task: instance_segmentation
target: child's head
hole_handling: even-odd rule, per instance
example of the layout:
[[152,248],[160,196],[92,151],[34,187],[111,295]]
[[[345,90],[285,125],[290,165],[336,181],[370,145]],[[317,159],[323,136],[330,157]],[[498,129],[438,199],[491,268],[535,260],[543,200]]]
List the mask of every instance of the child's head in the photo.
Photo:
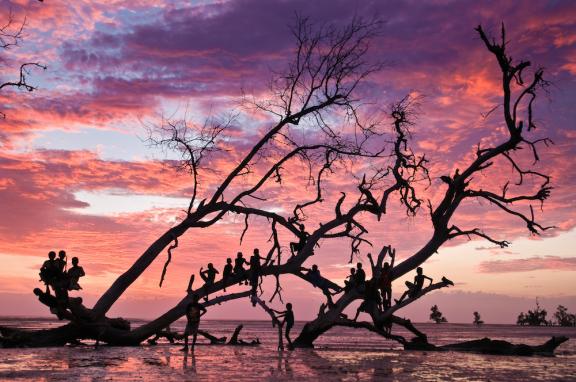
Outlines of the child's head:
[[233,261],[232,260],[231,258],[227,258],[226,262],[229,264]]
[[38,296],[40,296],[42,294],[42,290],[39,288],[35,288],[33,291],[34,294]]
[[421,275],[423,272],[423,271],[422,267],[418,267],[417,270],[417,274]]
[[255,254],[253,255],[259,256],[259,249],[257,248],[255,248],[253,252]]
[[313,271],[317,271],[318,269],[318,267],[315,263],[313,266],[312,264],[312,269]]
[[213,263],[208,263],[208,267],[209,269],[213,269]]
[[77,264],[78,266],[79,259],[77,257],[73,257],[72,260],[72,265],[76,266]]
[[64,250],[60,250],[62,251],[59,251],[58,255],[60,259],[64,259],[66,256],[66,252]]
[[286,305],[286,309],[288,310],[292,310],[292,305],[291,303],[287,303]]
[[356,269],[355,268],[351,268],[350,270],[350,274],[354,275],[356,271]]
[[357,264],[357,268],[360,269],[362,269],[362,263],[358,262]]
[[237,255],[238,258],[242,258],[243,256],[242,252],[238,252]]
[[56,256],[56,252],[54,251],[50,251],[48,255],[49,259],[54,260]]

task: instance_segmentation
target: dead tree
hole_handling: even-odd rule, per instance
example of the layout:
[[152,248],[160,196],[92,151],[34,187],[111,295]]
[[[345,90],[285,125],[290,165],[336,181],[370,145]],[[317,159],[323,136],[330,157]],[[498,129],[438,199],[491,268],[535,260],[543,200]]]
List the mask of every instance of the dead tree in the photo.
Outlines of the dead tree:
[[[366,290],[355,288],[344,289],[330,280],[319,276],[312,279],[302,272],[303,266],[323,241],[346,238],[350,239],[350,261],[361,245],[372,245],[366,238],[364,219],[385,220],[388,216],[390,199],[399,200],[407,215],[414,216],[427,205],[433,229],[431,236],[423,247],[391,269],[390,275],[393,280],[413,270],[427,260],[447,241],[461,237],[480,237],[505,248],[507,241],[493,238],[480,227],[459,227],[450,222],[459,206],[470,199],[486,200],[494,207],[526,224],[530,233],[536,234],[549,228],[537,223],[531,202],[542,203],[550,196],[549,176],[520,166],[514,156],[522,147],[531,150],[535,161],[539,160],[538,145],[551,143],[548,139],[529,140],[528,135],[535,127],[532,107],[539,90],[547,85],[540,68],[532,72],[530,81],[524,82],[530,62],[514,63],[507,53],[504,27],[499,43],[488,38],[480,26],[476,29],[486,48],[494,55],[502,73],[502,111],[506,134],[499,143],[485,147],[478,145],[475,160],[465,163],[452,174],[441,176],[445,188],[441,202],[434,206],[417,195],[415,185],[420,182],[430,183],[426,158],[413,152],[408,144],[416,99],[408,96],[391,106],[387,118],[370,123],[363,119],[355,92],[362,81],[382,65],[367,62],[368,45],[378,29],[378,22],[355,19],[341,29],[330,26],[315,29],[307,19],[299,19],[293,31],[296,42],[295,57],[285,73],[272,82],[271,89],[275,97],[266,102],[250,101],[251,106],[274,115],[276,119],[215,188],[203,183],[210,156],[226,155],[224,135],[236,123],[234,118],[213,119],[199,126],[183,121],[163,121],[151,131],[150,142],[181,152],[181,168],[191,174],[190,201],[184,218],[158,238],[109,288],[83,317],[77,316],[65,327],[23,337],[21,344],[30,346],[52,343],[56,345],[80,338],[95,338],[114,345],[133,345],[141,343],[184,315],[186,307],[194,293],[200,297],[212,296],[242,281],[238,275],[190,290],[178,304],[157,318],[135,329],[114,327],[106,317],[106,313],[131,284],[168,248],[168,257],[160,279],[166,277],[171,257],[177,255],[178,240],[186,233],[193,235],[195,229],[211,227],[229,214],[243,217],[245,224],[240,240],[244,237],[252,219],[265,219],[269,223],[271,244],[261,270],[261,277],[272,277],[277,281],[271,300],[282,296],[281,276],[290,274],[301,278],[317,288],[319,282],[329,294],[340,294],[334,302],[322,307],[317,318],[307,323],[293,343],[297,347],[312,347],[318,337],[335,326],[362,328],[403,344],[407,349],[434,348],[423,334],[408,320],[395,315],[397,311],[433,290],[454,285],[445,277],[399,303],[382,309],[376,304],[367,304],[371,321],[359,322],[348,319],[343,311],[354,301],[368,299]],[[342,170],[340,164],[348,160],[371,161],[376,166],[360,178],[354,193],[343,193],[335,204],[333,216],[313,227],[301,225],[308,219],[307,211],[324,202],[327,196],[323,187],[327,174]],[[266,208],[266,190],[283,182],[287,166],[296,162],[308,167],[308,179],[315,191],[313,198],[296,201],[289,217]],[[509,163],[519,178],[513,186],[507,179],[499,191],[485,189],[475,175],[501,166],[503,161]],[[247,290],[213,297],[207,302],[208,306],[249,296],[267,310],[264,301]],[[372,266],[372,283],[382,274],[385,257],[395,250],[385,245]],[[354,128],[355,134],[348,133],[332,122],[335,115],[343,116]],[[282,237],[288,234],[296,238],[296,246],[284,256]],[[416,336],[410,340],[392,333],[393,324],[403,326]],[[527,191],[522,187],[528,177],[540,182],[536,189]],[[306,139],[295,133],[303,125],[307,130]],[[391,127],[391,134],[386,134],[386,126]]]
[[[469,164],[455,170],[454,174],[445,175],[439,178],[446,184],[445,193],[440,203],[435,207],[428,201],[428,206],[434,230],[428,242],[411,256],[392,269],[392,278],[396,279],[419,266],[435,253],[446,241],[462,237],[470,238],[475,237],[483,238],[501,247],[509,246],[509,241],[495,239],[478,227],[463,228],[452,224],[451,220],[458,208],[463,202],[475,199],[486,200],[495,208],[518,219],[525,224],[530,233],[536,235],[551,228],[540,224],[536,220],[532,203],[542,204],[551,195],[550,176],[529,168],[523,168],[515,158],[515,153],[527,148],[532,154],[534,163],[539,162],[538,146],[551,144],[547,138],[531,140],[527,137],[536,127],[533,112],[533,106],[539,90],[547,88],[548,83],[543,76],[544,72],[542,68],[532,71],[530,81],[525,81],[526,71],[532,64],[526,60],[515,63],[506,51],[507,43],[504,25],[501,30],[500,43],[488,38],[480,25],[476,29],[484,45],[497,61],[502,75],[502,102],[503,122],[507,133],[498,144],[482,148],[479,142],[476,152],[476,158]],[[475,176],[483,171],[489,171],[502,161],[508,163],[518,177],[513,187],[510,180],[506,180],[499,191],[486,190],[474,181]],[[337,318],[333,313],[327,320],[325,315],[307,324],[295,343],[302,346],[311,346],[315,338],[329,327],[336,324]],[[392,112],[397,131],[409,121],[406,117],[405,108],[401,102]],[[390,316],[386,312],[373,318],[376,328],[383,324],[382,317]],[[525,182],[527,178],[536,184],[536,188],[526,191]],[[385,211],[385,204],[388,194],[386,189],[380,205],[381,211]],[[422,343],[426,338],[416,333],[416,343]],[[524,203],[525,211],[514,206]],[[414,189],[408,186],[404,189],[409,192]],[[421,205],[414,202],[413,206],[417,208]],[[400,191],[400,195],[407,195],[405,191]],[[336,307],[341,311],[342,307]]]

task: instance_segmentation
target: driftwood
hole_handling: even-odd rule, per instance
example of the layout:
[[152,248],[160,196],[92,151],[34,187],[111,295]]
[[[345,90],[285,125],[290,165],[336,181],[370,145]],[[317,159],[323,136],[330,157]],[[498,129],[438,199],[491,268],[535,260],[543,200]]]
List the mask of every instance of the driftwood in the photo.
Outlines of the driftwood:
[[527,356],[553,356],[556,348],[570,339],[564,336],[553,337],[542,345],[513,344],[507,341],[485,338],[440,346],[436,346],[417,338],[405,345],[405,350],[447,351],[452,351],[469,352],[485,354],[498,355]]
[[[226,343],[227,337],[225,336],[221,337],[217,337],[204,330],[198,330],[198,334],[201,335],[210,341],[210,345],[219,345],[242,346],[257,346],[261,344],[260,340],[257,338],[251,341],[247,341],[239,338],[239,335],[244,325],[240,324],[235,329],[229,341]],[[173,331],[168,328],[158,332],[154,337],[147,340],[148,344],[153,345],[157,344],[158,339],[163,338],[167,339],[172,344],[173,344],[184,339],[184,334],[176,331]]]
[[261,344],[259,338],[257,338],[249,342],[238,338],[241,330],[242,330],[243,326],[244,325],[238,325],[235,330],[232,336],[228,342],[227,345],[236,346],[257,346]]

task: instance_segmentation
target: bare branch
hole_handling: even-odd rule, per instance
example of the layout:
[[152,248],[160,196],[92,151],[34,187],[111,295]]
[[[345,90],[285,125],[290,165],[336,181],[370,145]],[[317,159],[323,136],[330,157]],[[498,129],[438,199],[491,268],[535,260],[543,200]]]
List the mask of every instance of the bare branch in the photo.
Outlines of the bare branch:
[[13,46],[17,46],[22,39],[23,33],[24,28],[26,24],[26,18],[18,25],[14,25],[16,24],[12,10],[10,9],[7,20],[4,24],[0,26],[0,49],[7,49]]
[[472,236],[478,236],[483,238],[497,245],[501,248],[509,247],[510,242],[506,241],[499,241],[494,239],[488,235],[476,228],[471,230],[462,230],[456,226],[452,226],[450,230],[449,239],[452,239],[461,236],[466,236],[470,241]]
[[[16,25],[12,11],[10,10],[7,21],[2,25],[0,25],[0,49],[8,49],[13,46],[17,46],[22,39],[24,28],[26,24],[26,17],[21,24]],[[14,87],[19,89],[22,88],[31,92],[38,88],[28,82],[27,77],[30,73],[30,70],[34,68],[41,68],[47,70],[46,66],[36,62],[28,62],[20,65],[19,72],[19,77],[17,81],[8,81],[0,83],[0,90],[5,88]],[[0,111],[0,117],[5,119],[5,114]]]
[[167,259],[165,263],[162,271],[161,278],[159,283],[159,287],[162,287],[163,281],[164,281],[167,270],[167,268],[171,261],[172,255],[172,250],[178,247],[178,239],[175,235],[174,238],[174,244],[173,244],[168,247],[167,254]]

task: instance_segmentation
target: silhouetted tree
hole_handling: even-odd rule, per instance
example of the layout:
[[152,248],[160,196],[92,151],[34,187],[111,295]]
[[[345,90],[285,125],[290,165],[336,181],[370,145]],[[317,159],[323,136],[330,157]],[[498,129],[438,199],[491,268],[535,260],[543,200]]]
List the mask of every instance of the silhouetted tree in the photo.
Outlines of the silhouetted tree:
[[521,312],[517,319],[517,325],[522,325],[522,326],[526,325],[531,326],[541,326],[548,325],[551,323],[546,319],[547,315],[547,311],[541,308],[539,304],[538,300],[536,300],[536,307],[534,310],[530,310],[529,309],[527,313]]
[[473,314],[474,317],[473,324],[477,325],[481,325],[485,323],[483,322],[485,321],[481,320],[481,316],[480,315],[476,310]]
[[556,320],[557,325],[562,326],[570,327],[571,326],[576,326],[576,315],[574,314],[569,313],[567,308],[562,305],[557,306],[557,310],[554,314],[554,316]]
[[[528,136],[535,127],[533,105],[539,90],[547,85],[541,68],[527,74],[528,61],[515,62],[508,54],[504,27],[499,42],[489,39],[481,27],[475,28],[485,47],[494,57],[501,71],[503,132],[498,139],[488,130],[489,143],[479,144],[471,160],[467,154],[452,173],[441,175],[442,189],[437,203],[419,198],[416,187],[419,182],[431,187],[426,158],[411,149],[409,140],[418,100],[409,95],[390,106],[385,116],[369,122],[362,116],[357,88],[365,78],[382,67],[381,63],[370,63],[367,54],[371,40],[378,31],[379,23],[356,18],[343,27],[325,26],[316,28],[306,18],[299,18],[293,30],[296,43],[293,59],[284,73],[275,78],[271,85],[272,99],[265,101],[249,100],[249,105],[276,117],[245,152],[235,152],[235,167],[221,176],[216,186],[203,182],[210,156],[227,155],[225,135],[237,122],[234,118],[214,118],[199,126],[184,120],[164,120],[150,129],[150,142],[179,152],[183,156],[179,166],[191,175],[190,200],[184,217],[149,246],[144,252],[109,288],[90,310],[75,299],[72,323],[63,327],[19,337],[19,343],[31,346],[66,343],[77,338],[95,338],[111,344],[135,345],[158,333],[183,315],[194,294],[203,299],[238,283],[246,276],[234,276],[195,288],[190,285],[182,300],[156,319],[133,329],[119,328],[105,316],[119,298],[166,249],[168,255],[160,279],[164,281],[172,257],[176,255],[179,237],[213,226],[229,215],[241,216],[245,222],[240,243],[255,218],[268,223],[270,244],[262,263],[259,276],[275,278],[275,287],[268,302],[282,298],[281,276],[291,274],[338,296],[332,303],[322,305],[316,318],[306,323],[293,343],[294,347],[311,347],[318,337],[335,326],[362,328],[399,342],[409,349],[434,347],[410,321],[395,315],[397,311],[430,292],[454,284],[445,278],[422,289],[395,305],[383,307],[377,300],[376,280],[380,279],[385,258],[396,250],[385,244],[375,260],[370,256],[371,277],[362,288],[351,287],[346,289],[319,274],[311,280],[304,271],[304,264],[320,246],[331,240],[345,238],[350,241],[349,262],[358,254],[361,246],[372,245],[366,238],[367,229],[363,221],[398,220],[390,214],[389,201],[399,201],[407,216],[414,216],[425,206],[431,218],[431,235],[423,246],[390,269],[389,277],[393,280],[415,270],[451,239],[479,237],[505,248],[509,244],[507,240],[494,238],[479,226],[465,227],[455,225],[452,218],[463,202],[483,201],[502,212],[520,220],[533,235],[550,228],[536,222],[532,203],[542,204],[550,195],[549,177],[518,162],[517,154],[528,148],[538,162],[537,146],[550,142],[545,139],[529,140]],[[315,194],[309,198],[304,193],[298,194],[289,213],[279,213],[273,200],[267,199],[266,191],[283,184],[287,165],[295,162],[307,166],[305,180],[314,186]],[[312,207],[330,201],[323,185],[327,174],[333,172],[357,182],[355,192],[342,193],[333,206],[333,215],[314,225],[307,222]],[[513,185],[507,176],[497,191],[481,181],[487,178],[478,174],[498,170],[503,163],[511,164],[513,173],[519,177]],[[249,289],[215,296],[204,303],[205,307],[251,296],[252,301],[270,314],[271,308]],[[371,317],[369,321],[353,321],[343,313],[356,300],[362,300],[363,311]],[[341,166],[351,161],[368,164],[356,179]],[[392,332],[393,324],[402,326],[417,336],[413,341]],[[282,256],[288,243],[298,243],[287,256]],[[351,124],[353,129],[341,129],[343,121]],[[279,321],[271,313],[272,322]],[[522,187],[528,181],[530,188]]]
[[447,320],[439,310],[439,309],[436,304],[431,307],[431,312],[429,318],[434,322],[438,324],[441,323],[445,323],[448,321]]

